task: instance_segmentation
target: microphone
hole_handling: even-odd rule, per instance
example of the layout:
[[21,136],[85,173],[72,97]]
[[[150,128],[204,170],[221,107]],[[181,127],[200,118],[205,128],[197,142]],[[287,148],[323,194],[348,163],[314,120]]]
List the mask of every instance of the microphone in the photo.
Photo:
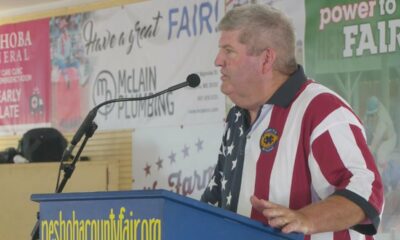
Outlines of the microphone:
[[75,134],[71,141],[69,145],[65,150],[62,157],[62,161],[66,161],[71,155],[73,150],[76,145],[80,140],[92,123],[97,114],[98,109],[105,105],[117,102],[138,101],[150,99],[159,96],[168,92],[171,92],[187,86],[193,88],[197,87],[200,83],[200,76],[194,73],[187,76],[186,81],[170,87],[167,89],[157,93],[147,96],[141,97],[125,98],[121,98],[109,100],[103,102],[94,107],[88,114]]
[[196,73],[195,75],[194,73],[187,76],[186,81],[179,84],[175,85],[171,87],[166,90],[168,92],[174,91],[180,88],[182,88],[188,86],[192,87],[193,88],[197,87],[200,83],[200,78]]

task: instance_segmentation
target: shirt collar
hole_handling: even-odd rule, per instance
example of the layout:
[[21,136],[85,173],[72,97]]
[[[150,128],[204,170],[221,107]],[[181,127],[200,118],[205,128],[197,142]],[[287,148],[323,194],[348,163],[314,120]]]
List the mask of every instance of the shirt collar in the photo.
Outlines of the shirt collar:
[[307,81],[302,65],[298,65],[298,69],[291,75],[287,81],[285,81],[266,103],[267,104],[271,104],[280,106],[285,108],[289,106],[292,101],[295,97],[297,93],[300,89],[303,84],[303,83]]

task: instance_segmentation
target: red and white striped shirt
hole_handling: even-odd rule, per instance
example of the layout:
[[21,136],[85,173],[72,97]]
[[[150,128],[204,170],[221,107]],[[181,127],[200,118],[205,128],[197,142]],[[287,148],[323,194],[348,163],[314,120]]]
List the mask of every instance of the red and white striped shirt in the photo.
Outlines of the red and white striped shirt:
[[351,230],[324,233],[308,236],[304,239],[344,240],[349,239],[374,239],[360,234],[375,234],[378,227],[383,203],[383,191],[381,179],[367,145],[363,126],[348,104],[339,96],[325,87],[311,80],[307,80],[301,67],[296,71],[262,108],[255,123],[250,126],[248,112],[236,106],[231,109],[227,118],[227,125],[214,175],[201,200],[267,223],[266,219],[250,205],[249,198],[253,195],[286,206],[292,209],[298,209],[326,198],[333,194],[344,196],[359,205],[364,211],[368,218],[366,222],[356,226]]

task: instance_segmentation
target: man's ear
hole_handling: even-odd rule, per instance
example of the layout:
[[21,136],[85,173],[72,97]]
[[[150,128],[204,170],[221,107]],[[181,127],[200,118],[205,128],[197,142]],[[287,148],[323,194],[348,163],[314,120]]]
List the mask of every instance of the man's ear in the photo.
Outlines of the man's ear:
[[268,48],[262,52],[262,61],[263,59],[262,65],[262,69],[263,73],[268,73],[266,72],[272,71],[273,65],[276,59],[276,54],[275,50],[271,49],[272,48]]

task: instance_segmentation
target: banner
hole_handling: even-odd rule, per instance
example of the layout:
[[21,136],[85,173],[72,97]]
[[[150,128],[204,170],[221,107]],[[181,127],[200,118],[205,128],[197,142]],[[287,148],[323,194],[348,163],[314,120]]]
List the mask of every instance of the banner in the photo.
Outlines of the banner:
[[306,4],[307,15],[310,21],[307,21],[306,32],[306,69],[309,75],[322,82],[337,91],[348,100],[359,115],[365,113],[367,98],[375,94],[387,107],[391,100],[398,100],[398,93],[388,94],[391,87],[399,78],[400,40],[398,36],[400,25],[398,2],[394,0],[370,1],[348,1],[344,4],[333,1],[320,1],[316,2],[308,0]]
[[45,123],[49,122],[50,63],[49,30],[48,19],[0,26],[0,127],[2,132],[14,132],[21,127],[41,123]]
[[184,81],[189,74],[196,73],[201,76],[201,85],[195,89],[188,88],[166,94],[146,101],[126,102],[107,105],[99,109],[96,120],[102,129],[115,129],[154,126],[166,126],[186,124],[198,124],[221,121],[224,116],[224,98],[219,91],[219,80],[218,71],[213,62],[218,49],[217,42],[216,24],[221,16],[223,9],[223,1],[214,0],[210,1],[151,1],[77,15],[57,17],[51,20],[53,80],[57,97],[54,112],[55,125],[63,129],[74,129],[90,109],[107,100],[120,98],[148,96]]

